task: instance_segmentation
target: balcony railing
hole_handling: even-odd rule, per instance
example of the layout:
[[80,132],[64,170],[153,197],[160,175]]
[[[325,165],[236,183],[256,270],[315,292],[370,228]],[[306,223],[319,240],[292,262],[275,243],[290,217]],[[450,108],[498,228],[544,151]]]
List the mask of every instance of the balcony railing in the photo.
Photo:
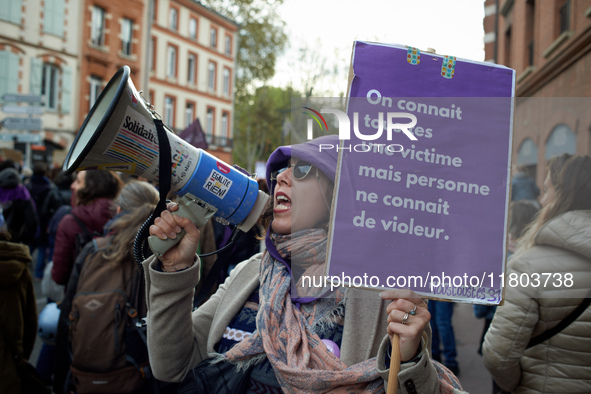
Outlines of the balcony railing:
[[224,136],[212,135],[208,133],[206,133],[206,139],[208,143],[208,144],[218,146],[218,147],[231,148],[233,147],[233,139]]

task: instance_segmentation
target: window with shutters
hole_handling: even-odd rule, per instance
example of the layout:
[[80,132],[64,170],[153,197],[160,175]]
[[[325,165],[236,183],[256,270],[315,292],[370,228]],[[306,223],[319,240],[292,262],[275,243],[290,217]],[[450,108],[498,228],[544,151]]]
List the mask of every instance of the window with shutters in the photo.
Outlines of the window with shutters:
[[170,127],[174,127],[174,119],[175,101],[173,97],[167,96],[165,98],[164,117],[163,122]]
[[195,117],[195,103],[191,102],[187,102],[186,104],[185,113],[185,127],[187,127],[191,125]]
[[65,0],[44,0],[44,7],[43,14],[44,18],[43,23],[43,32],[61,37],[65,36],[64,35],[64,29],[65,7]]
[[96,101],[100,94],[103,88],[103,83],[102,78],[92,75],[90,77],[90,83],[89,106],[89,110],[90,110]]
[[223,92],[225,96],[230,96],[231,92],[231,81],[230,77],[231,73],[229,68],[225,67],[224,66],[223,73]]
[[60,75],[59,69],[56,65],[49,63],[44,63],[43,66],[42,76],[41,93],[43,95],[45,107],[53,110],[57,110],[58,102],[58,97],[59,79]]
[[121,24],[121,43],[122,47],[121,50],[123,55],[130,56],[132,55],[132,50],[133,28],[133,21],[127,18],[123,18]]
[[189,35],[190,39],[195,40],[197,40],[197,30],[198,24],[197,19],[193,18],[191,18],[189,22]]
[[557,2],[558,12],[558,35],[567,32],[571,30],[571,0],[561,0]]
[[178,10],[175,8],[171,7],[169,11],[169,26],[170,30],[177,31],[178,29]]
[[177,49],[175,46],[169,45],[167,49],[167,76],[171,78],[175,78],[177,74]]
[[221,126],[222,146],[229,146],[229,138],[230,134],[229,129],[229,116],[230,116],[229,112],[225,111],[223,111],[222,115]]
[[206,118],[206,134],[211,137],[213,137],[214,133],[215,110],[213,107],[207,107]]
[[213,27],[211,27],[210,32],[210,45],[213,47],[217,47],[217,35],[218,31],[217,28]]
[[211,61],[208,64],[208,87],[211,92],[215,91],[216,87],[216,69],[217,67],[215,62]]
[[22,0],[0,0],[0,20],[6,21],[20,25],[22,23],[21,19],[22,9]]
[[105,43],[105,11],[102,7],[94,6],[92,10],[91,33],[91,41],[92,45],[97,46],[103,46]]
[[225,48],[224,50],[226,55],[231,56],[232,52],[232,38],[230,35],[226,35],[225,38]]
[[188,57],[187,74],[188,72],[187,81],[190,85],[195,85],[196,81],[196,73],[197,57],[195,54],[189,53]]
[[0,95],[8,93],[11,94],[18,93],[18,85],[19,59],[18,55],[8,51],[0,51],[0,70],[3,70],[0,73]]

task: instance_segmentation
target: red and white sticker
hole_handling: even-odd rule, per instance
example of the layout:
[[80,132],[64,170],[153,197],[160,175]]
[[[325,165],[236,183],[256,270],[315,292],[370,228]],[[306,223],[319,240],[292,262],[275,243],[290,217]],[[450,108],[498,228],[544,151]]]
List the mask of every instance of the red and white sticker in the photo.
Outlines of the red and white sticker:
[[229,174],[231,170],[232,169],[223,163],[218,161],[216,163],[218,168],[220,171],[221,172],[225,174]]

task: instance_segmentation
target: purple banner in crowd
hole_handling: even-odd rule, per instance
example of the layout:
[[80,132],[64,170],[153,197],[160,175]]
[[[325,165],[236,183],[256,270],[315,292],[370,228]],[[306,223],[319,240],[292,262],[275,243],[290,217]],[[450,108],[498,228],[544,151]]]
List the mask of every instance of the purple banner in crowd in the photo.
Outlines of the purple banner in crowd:
[[[339,118],[340,145],[324,149],[338,149],[340,155],[331,225],[327,276],[334,283],[378,289],[392,288],[410,288],[425,296],[486,304],[497,304],[501,301],[505,256],[513,113],[514,71],[505,67],[432,54],[401,46],[356,42],[353,50],[352,71],[347,112],[350,128],[342,130],[344,116]],[[323,108],[320,112],[328,119],[337,113]]]

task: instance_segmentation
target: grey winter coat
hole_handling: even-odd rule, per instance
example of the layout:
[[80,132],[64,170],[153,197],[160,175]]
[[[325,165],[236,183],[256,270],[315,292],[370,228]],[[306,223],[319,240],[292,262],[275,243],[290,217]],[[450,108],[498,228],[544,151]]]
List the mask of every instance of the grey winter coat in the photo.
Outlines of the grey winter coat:
[[[591,211],[572,211],[561,215],[548,222],[539,232],[535,240],[535,246],[515,256],[509,261],[505,286],[505,304],[497,309],[483,345],[484,363],[497,383],[504,389],[516,393],[591,393],[591,307],[587,309],[578,319],[561,332],[544,342],[526,350],[527,345],[530,339],[555,326],[580,304],[591,288]],[[526,288],[510,278],[522,280],[523,285],[531,284]]]

